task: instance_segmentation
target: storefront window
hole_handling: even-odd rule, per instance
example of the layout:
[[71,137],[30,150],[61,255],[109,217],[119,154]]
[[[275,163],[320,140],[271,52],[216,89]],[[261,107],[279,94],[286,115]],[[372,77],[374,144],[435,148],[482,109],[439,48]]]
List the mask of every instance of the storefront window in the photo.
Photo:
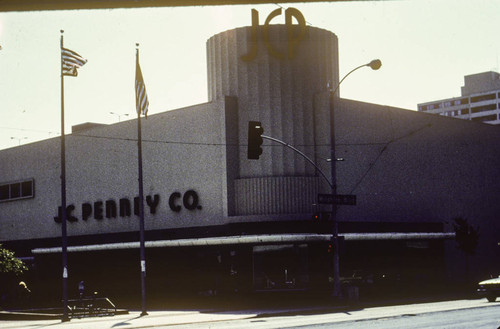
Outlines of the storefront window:
[[307,245],[301,245],[297,246],[291,245],[281,245],[277,246],[256,246],[253,250],[254,272],[254,288],[256,291],[267,290],[298,290],[307,289],[309,282],[309,277],[307,271]]

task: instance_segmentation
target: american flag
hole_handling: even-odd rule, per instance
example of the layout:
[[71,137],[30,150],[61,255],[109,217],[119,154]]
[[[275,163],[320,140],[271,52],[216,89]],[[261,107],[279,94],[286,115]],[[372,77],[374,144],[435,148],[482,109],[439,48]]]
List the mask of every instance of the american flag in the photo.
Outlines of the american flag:
[[62,60],[62,69],[63,75],[72,76],[77,76],[78,72],[77,73],[77,68],[79,68],[85,64],[88,61],[77,53],[73,51],[66,48],[61,48]]
[[143,78],[138,58],[137,57],[136,70],[135,86],[136,94],[136,105],[137,113],[147,116],[148,109],[149,105],[146,89]]

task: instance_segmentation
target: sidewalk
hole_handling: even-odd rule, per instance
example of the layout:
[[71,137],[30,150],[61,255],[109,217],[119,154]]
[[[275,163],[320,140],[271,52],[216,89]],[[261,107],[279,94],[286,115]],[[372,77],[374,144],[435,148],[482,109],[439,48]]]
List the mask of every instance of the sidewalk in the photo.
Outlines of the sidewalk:
[[318,314],[333,314],[337,322],[352,321],[357,320],[398,316],[410,313],[422,313],[460,309],[493,306],[498,306],[498,303],[488,303],[484,300],[474,300],[446,301],[430,303],[363,308],[359,307],[335,307],[326,305],[306,306],[283,308],[268,308],[246,309],[225,311],[220,309],[161,311],[149,311],[147,316],[140,316],[140,311],[132,311],[128,314],[88,318],[72,319],[68,322],[63,322],[59,319],[15,320],[0,320],[0,327],[5,329],[24,328],[41,328],[50,326],[60,329],[75,328],[89,329],[96,328],[143,328],[174,325],[204,323],[237,320],[275,316],[304,316]]
[[249,310],[245,311],[217,312],[208,310],[192,311],[189,310],[185,311],[149,311],[147,316],[140,316],[141,311],[132,311],[128,314],[111,316],[81,318],[72,319],[68,322],[63,322],[59,319],[13,320],[0,320],[0,327],[5,329],[12,328],[33,328],[51,326],[55,326],[58,328],[83,328],[87,329],[96,328],[112,328],[116,327],[125,328],[137,328],[152,327],[160,325],[168,325],[198,323],[233,320],[249,318],[258,316],[258,312]]
[[67,322],[62,322],[60,314],[41,313],[15,312],[0,312],[0,328],[4,329],[25,328],[41,328],[49,326],[63,329],[70,328],[74,329],[79,328],[85,329],[100,328],[143,328],[174,325],[204,323],[248,319],[260,317],[299,314],[313,314],[339,312],[347,307],[334,307],[322,302],[314,302],[310,300],[277,300],[272,296],[271,298],[252,300],[246,303],[227,302],[198,304],[197,308],[191,308],[185,303],[180,302],[176,307],[169,310],[148,310],[148,316],[140,316],[141,312],[136,310],[112,316],[73,318]]

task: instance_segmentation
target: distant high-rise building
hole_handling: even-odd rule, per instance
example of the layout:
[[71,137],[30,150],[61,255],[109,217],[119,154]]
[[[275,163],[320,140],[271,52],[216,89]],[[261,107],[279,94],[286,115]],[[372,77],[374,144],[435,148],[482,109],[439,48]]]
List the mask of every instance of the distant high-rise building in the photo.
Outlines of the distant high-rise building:
[[460,88],[462,96],[418,104],[418,111],[469,120],[477,121],[495,125],[500,125],[500,74],[496,72],[491,71],[464,76],[464,86]]

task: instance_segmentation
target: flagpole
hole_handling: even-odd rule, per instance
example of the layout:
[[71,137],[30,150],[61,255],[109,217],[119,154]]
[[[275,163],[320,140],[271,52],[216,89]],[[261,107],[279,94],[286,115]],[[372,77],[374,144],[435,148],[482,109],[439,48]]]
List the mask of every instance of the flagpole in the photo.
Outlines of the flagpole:
[[[145,246],[145,236],[144,211],[143,179],[142,156],[142,138],[141,115],[141,110],[137,109],[138,118],[137,122],[138,132],[138,165],[139,187],[139,204],[140,226],[140,256],[141,278],[141,287],[142,305],[142,309],[141,316],[148,315],[146,308],[146,286],[145,282],[146,274]],[[139,64],[139,50],[138,48],[139,44],[136,44],[136,69]]]
[[64,108],[64,85],[63,62],[62,54],[63,44],[63,36],[64,30],[61,30],[61,139],[60,137],[61,145],[61,208],[62,252],[62,266],[63,270],[62,279],[62,285],[63,309],[62,322],[70,321],[68,314],[68,280],[67,257],[67,222],[66,199],[66,175],[65,152],[65,141]]

